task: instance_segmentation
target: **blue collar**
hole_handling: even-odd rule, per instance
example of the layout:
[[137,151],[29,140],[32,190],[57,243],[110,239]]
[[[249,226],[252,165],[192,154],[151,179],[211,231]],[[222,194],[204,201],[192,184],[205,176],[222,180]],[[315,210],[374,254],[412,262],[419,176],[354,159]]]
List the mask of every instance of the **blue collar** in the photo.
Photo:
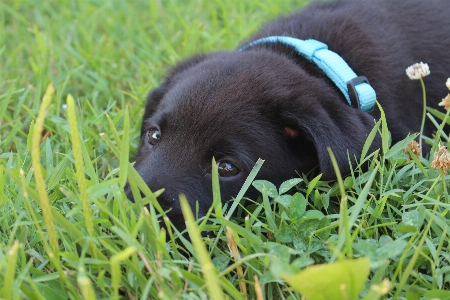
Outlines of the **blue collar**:
[[374,107],[376,100],[376,93],[369,83],[366,77],[361,76],[357,76],[344,60],[337,54],[329,50],[326,44],[313,39],[303,40],[290,37],[280,36],[272,36],[259,39],[239,49],[240,52],[253,46],[266,43],[280,43],[295,49],[300,55],[313,62],[326,73],[326,74],[336,85],[340,89],[350,106],[356,107],[364,111],[369,111]]

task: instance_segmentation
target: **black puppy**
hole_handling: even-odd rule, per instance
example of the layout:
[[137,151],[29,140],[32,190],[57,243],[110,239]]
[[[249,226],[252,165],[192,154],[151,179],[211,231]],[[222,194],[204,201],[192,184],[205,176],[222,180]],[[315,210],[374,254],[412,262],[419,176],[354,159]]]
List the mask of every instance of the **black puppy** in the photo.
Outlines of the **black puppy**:
[[[385,111],[393,142],[403,139],[407,134],[419,131],[422,111],[422,96],[419,82],[408,79],[404,69],[420,60],[429,64],[432,75],[425,78],[428,104],[433,107],[446,95],[445,81],[450,74],[450,3],[446,0],[411,0],[405,1],[373,0],[369,1],[342,1],[310,5],[299,12],[266,25],[237,51],[220,52],[195,56],[180,63],[170,71],[161,85],[149,94],[145,110],[135,167],[152,190],[166,189],[158,199],[164,209],[171,209],[169,216],[178,228],[184,227],[178,197],[180,193],[185,194],[193,209],[197,200],[200,215],[204,215],[211,205],[211,168],[219,168],[222,199],[226,201],[236,195],[257,159],[262,158],[265,162],[258,177],[278,184],[303,172],[308,172],[317,167],[326,180],[335,176],[326,148],[331,146],[343,174],[349,171],[348,155],[358,157],[368,134],[379,117],[378,107],[372,108],[376,96]],[[426,124],[425,135],[432,135],[433,125]],[[380,141],[376,138],[372,149],[379,147]],[[217,166],[211,166],[212,156],[217,160]]]

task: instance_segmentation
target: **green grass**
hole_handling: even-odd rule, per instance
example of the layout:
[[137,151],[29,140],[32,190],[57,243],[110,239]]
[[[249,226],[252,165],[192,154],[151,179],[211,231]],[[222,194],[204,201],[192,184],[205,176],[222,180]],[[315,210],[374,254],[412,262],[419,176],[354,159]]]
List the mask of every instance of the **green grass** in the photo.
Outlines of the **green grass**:
[[[302,294],[311,299],[379,299],[383,298],[432,299],[450,299],[449,188],[450,176],[430,167],[431,159],[414,156],[410,161],[402,150],[413,137],[391,146],[383,118],[373,130],[383,136],[383,148],[375,153],[365,153],[361,163],[368,162],[368,171],[355,170],[350,176],[331,183],[302,176],[277,187],[266,181],[251,182],[262,162],[257,163],[241,193],[223,208],[215,202],[207,219],[195,222],[188,208],[183,205],[192,243],[182,238],[179,244],[174,243],[178,233],[164,217],[169,231],[160,230],[157,215],[164,214],[156,200],[159,191],[150,191],[128,162],[136,150],[145,96],[163,77],[169,66],[194,53],[234,48],[263,22],[302,5],[299,0],[197,1],[98,1],[94,0],[62,1],[3,0],[0,4],[0,299],[244,299],[256,299],[259,294],[268,299],[300,299]],[[124,197],[123,186],[127,178],[132,180],[135,192],[140,188],[144,196],[131,203]],[[251,184],[261,191],[261,196],[245,208],[240,205],[243,194]],[[448,133],[430,140],[434,152],[439,144],[449,146]],[[429,117],[439,126],[449,113],[432,111]],[[43,96],[51,82],[55,88],[54,95]],[[240,218],[231,217],[234,211]]]

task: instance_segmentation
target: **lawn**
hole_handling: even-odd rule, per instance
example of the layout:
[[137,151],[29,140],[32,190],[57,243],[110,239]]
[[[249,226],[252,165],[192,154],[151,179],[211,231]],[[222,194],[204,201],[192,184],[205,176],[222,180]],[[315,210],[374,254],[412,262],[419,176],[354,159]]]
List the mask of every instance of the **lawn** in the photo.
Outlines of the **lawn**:
[[[239,195],[223,207],[216,200],[207,217],[196,222],[186,205],[184,211],[188,227],[188,234],[182,235],[163,217],[167,230],[161,229],[157,219],[165,214],[155,200],[160,191],[150,191],[131,165],[139,140],[140,122],[147,93],[159,83],[170,66],[194,53],[234,49],[263,22],[300,7],[305,0],[192,1],[170,0],[103,1],[98,0],[1,0],[0,5],[0,299],[301,299],[302,295],[309,299],[450,299],[450,218],[449,175],[431,166],[435,154],[441,146],[450,146],[448,134],[438,129],[447,121],[450,111],[429,109],[427,117],[435,123],[438,134],[425,140],[433,146],[430,157],[403,151],[415,135],[391,146],[385,120],[380,118],[366,144],[379,132],[383,138],[383,147],[374,153],[364,153],[360,161],[367,169],[356,167],[351,175],[331,182],[302,175],[277,187],[266,181],[252,181],[264,162],[258,161]],[[134,203],[128,202],[123,190],[127,179],[135,183],[133,188],[143,191]],[[261,191],[261,198],[243,201],[243,193],[252,185]],[[213,191],[217,196],[218,186],[213,182]]]

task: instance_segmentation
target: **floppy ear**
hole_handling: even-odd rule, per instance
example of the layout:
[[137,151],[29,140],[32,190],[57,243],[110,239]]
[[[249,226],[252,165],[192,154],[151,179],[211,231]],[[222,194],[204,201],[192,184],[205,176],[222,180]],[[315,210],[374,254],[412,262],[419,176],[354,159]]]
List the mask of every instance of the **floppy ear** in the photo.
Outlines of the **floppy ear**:
[[[351,107],[347,107],[343,105],[336,110],[336,107],[326,110],[322,105],[317,105],[314,110],[308,113],[308,109],[302,110],[302,112],[297,114],[292,111],[284,115],[283,119],[285,120],[287,125],[284,129],[286,138],[295,139],[300,141],[313,144],[319,161],[320,171],[323,175],[324,180],[336,179],[336,175],[327,148],[330,147],[335,156],[342,175],[350,174],[350,163],[354,165],[360,155],[368,135],[375,124],[374,117],[367,113],[363,112]],[[370,150],[373,151],[381,146],[380,136],[377,136],[371,146]]]
[[180,78],[183,71],[187,70],[192,67],[205,60],[208,55],[204,54],[200,54],[191,57],[179,63],[175,66],[167,73],[165,78],[161,85],[150,92],[147,98],[145,107],[144,120],[149,117],[153,115],[164,96],[173,85],[178,82]]

